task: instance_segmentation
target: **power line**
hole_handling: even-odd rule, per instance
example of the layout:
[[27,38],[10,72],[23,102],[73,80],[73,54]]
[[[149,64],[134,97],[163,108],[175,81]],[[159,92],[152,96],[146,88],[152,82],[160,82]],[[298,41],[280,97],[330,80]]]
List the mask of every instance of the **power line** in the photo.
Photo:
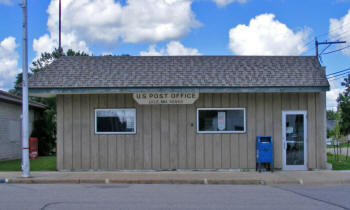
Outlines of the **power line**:
[[[329,34],[333,32],[335,32],[340,29],[346,26],[350,25],[350,23],[347,23],[347,24],[340,26],[330,31],[316,35],[314,36],[317,37],[322,37]],[[314,41],[314,38],[312,38],[312,40],[311,38],[305,46],[309,45],[310,44]],[[345,33],[347,32],[342,32]]]
[[346,76],[342,76],[342,77],[331,79],[327,80],[329,81],[332,82],[330,81],[334,81],[341,80],[347,78]]
[[[350,23],[347,23],[347,24],[339,26],[334,29],[327,32],[316,35],[315,37],[322,37],[324,36],[338,31],[346,26],[350,25]],[[343,38],[343,39],[345,38],[341,35],[343,34],[347,34],[346,33],[350,32],[350,30],[346,30],[345,32],[341,32],[342,33],[335,35],[337,36],[333,38],[336,42],[339,39]],[[315,41],[314,39],[310,39],[304,46],[306,49],[308,46],[309,45]],[[315,45],[313,48],[309,49],[310,50],[314,49],[315,47],[316,49]]]
[[[324,33],[316,35],[315,37],[321,37],[325,35],[327,35],[332,32],[336,31],[336,30],[341,28],[343,26],[339,27],[338,28],[333,30],[329,32]],[[306,49],[307,47],[307,46],[313,43],[314,43],[315,39],[313,38],[311,38],[304,46]],[[338,35],[337,35],[335,39],[333,40],[336,40],[340,38],[344,38],[342,37]],[[350,32],[350,30],[348,31],[343,32],[340,34],[343,34],[349,32]],[[314,46],[310,49],[308,50],[312,50],[316,47]],[[348,24],[345,25],[350,25],[350,23]]]
[[339,71],[326,75],[326,77],[327,77],[329,81],[333,81],[341,79],[347,78],[350,73],[350,68],[349,68]]
[[350,30],[345,30],[347,31],[344,31],[340,33],[333,37],[335,40],[339,39],[344,38],[344,35],[350,32]]
[[329,78],[328,77],[329,81],[331,81],[341,78],[345,78],[347,77],[345,76],[350,74],[349,72],[347,72],[342,74]]
[[350,70],[350,68],[349,68],[339,71],[326,75],[328,78],[328,76],[336,74]]
[[346,28],[344,27],[350,25],[350,23],[346,23],[348,24],[342,25],[324,34],[326,34],[331,33],[336,31],[342,28]]
[[328,46],[323,49],[319,55],[320,57],[331,45],[330,43]]
[[328,79],[332,81],[333,80],[337,79],[338,78],[344,77],[345,78],[349,73],[350,72],[345,72],[347,73],[342,74],[329,78]]
[[350,47],[350,45],[348,46],[347,46],[343,48],[332,51],[330,51],[322,54],[324,55],[329,54],[343,50]]
[[[322,42],[318,42],[316,37],[315,39],[315,43],[316,53],[316,57],[319,57],[320,56],[318,50],[318,46],[321,45],[326,45],[341,44],[346,43],[346,41],[332,41],[330,42],[326,40],[327,41]],[[328,45],[327,49],[329,47]]]
[[334,77],[329,78],[327,78],[331,81],[341,78],[346,78],[349,73],[348,71],[347,73],[346,73],[339,75],[338,75]]

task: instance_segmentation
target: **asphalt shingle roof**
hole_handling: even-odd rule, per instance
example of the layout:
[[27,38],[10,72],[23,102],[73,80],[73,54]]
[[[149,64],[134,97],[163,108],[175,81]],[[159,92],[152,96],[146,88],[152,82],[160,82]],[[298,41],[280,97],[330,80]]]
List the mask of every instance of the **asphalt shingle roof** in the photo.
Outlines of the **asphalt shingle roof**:
[[[0,101],[10,102],[11,103],[22,104],[22,98],[17,96],[4,91],[0,90]],[[29,106],[33,108],[42,109],[44,110],[48,108],[46,105],[33,101],[29,100],[28,102]]]
[[29,79],[29,88],[118,88],[141,87],[293,87],[297,86],[302,87],[328,87],[329,85],[323,68],[316,57],[312,56],[144,56],[101,56],[78,57],[73,56],[71,57],[62,57],[46,67],[45,70],[36,74]]

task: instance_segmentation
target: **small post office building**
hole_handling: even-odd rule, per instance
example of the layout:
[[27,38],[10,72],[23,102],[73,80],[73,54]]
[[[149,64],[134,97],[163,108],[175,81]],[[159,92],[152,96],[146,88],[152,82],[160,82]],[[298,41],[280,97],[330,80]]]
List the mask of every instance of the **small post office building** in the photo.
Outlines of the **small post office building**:
[[326,137],[326,92],[329,88],[324,69],[315,56],[133,56],[89,56],[85,57],[63,57],[55,61],[29,79],[30,95],[45,97],[57,96],[57,170],[116,170],[127,169],[146,170],[201,169],[256,169],[256,136],[272,136],[273,142],[274,167],[283,170],[298,170],[321,169],[326,167],[325,141]]

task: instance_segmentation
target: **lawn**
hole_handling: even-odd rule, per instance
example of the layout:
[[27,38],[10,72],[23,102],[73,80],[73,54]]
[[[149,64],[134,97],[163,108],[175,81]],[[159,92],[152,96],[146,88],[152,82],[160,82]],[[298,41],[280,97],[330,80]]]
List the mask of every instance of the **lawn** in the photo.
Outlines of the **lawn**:
[[334,160],[334,155],[330,153],[327,153],[327,162],[332,164],[333,170],[350,170],[350,155],[346,161],[346,155],[339,155],[339,162],[338,160]]
[[[30,160],[30,165],[31,171],[56,171],[56,157],[54,156],[47,156],[45,157],[40,157],[36,159]],[[339,157],[340,161],[334,160],[334,155],[330,153],[327,153],[327,162],[332,164],[333,168],[333,170],[350,170],[350,158],[349,156],[347,161],[345,158],[347,157],[344,155],[340,155]],[[21,160],[10,160],[8,161],[0,161],[0,171],[21,171]]]
[[[30,170],[33,171],[56,171],[56,157],[54,156],[42,156],[44,157],[39,157],[36,159],[31,159],[30,162]],[[0,161],[0,171],[21,171],[21,160],[9,160],[7,161]]]

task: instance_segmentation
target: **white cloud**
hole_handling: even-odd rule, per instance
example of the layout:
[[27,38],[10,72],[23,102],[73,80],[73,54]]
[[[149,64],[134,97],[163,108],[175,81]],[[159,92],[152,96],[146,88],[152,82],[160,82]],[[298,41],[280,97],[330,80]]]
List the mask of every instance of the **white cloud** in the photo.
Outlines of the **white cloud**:
[[17,52],[16,53],[16,48],[17,46],[15,38],[10,36],[6,38],[0,42],[0,89],[9,90],[7,89],[13,88],[16,76],[20,71],[18,68],[18,62],[19,56]]
[[234,2],[245,3],[246,3],[247,0],[213,0],[217,5],[219,7],[223,7]]
[[[95,44],[106,46],[108,48],[114,48],[120,40],[130,43],[151,42],[156,42],[175,39],[179,38],[189,33],[191,29],[200,25],[191,9],[192,0],[127,0],[124,6],[114,0],[82,0],[78,1],[70,0],[62,1],[62,41],[64,49],[72,48],[86,51],[88,45]],[[57,46],[58,34],[58,0],[52,0],[47,11],[49,16],[47,24],[50,33],[34,40],[33,48],[39,54],[45,50],[51,50]],[[40,43],[49,43],[48,46]],[[68,36],[70,41],[66,40]]]
[[334,81],[329,81],[330,85],[330,92],[329,90],[326,94],[326,99],[327,109],[329,109],[336,110],[337,106],[337,101],[336,101],[340,93],[342,93],[345,89],[344,87],[340,86],[340,84],[335,81],[337,80],[332,80]]
[[261,14],[250,20],[249,26],[240,24],[233,28],[229,32],[229,47],[236,55],[299,55],[307,50],[305,42],[309,34],[310,29],[306,28],[295,33],[284,24],[275,19],[275,14]]
[[[338,20],[339,19],[335,19],[331,18],[330,21],[330,25],[329,30],[330,38],[334,40],[338,40],[345,41],[348,43],[350,43],[350,9],[349,9],[347,14]],[[350,56],[350,48],[348,48],[341,51],[344,55],[346,55]],[[339,49],[340,48],[344,47],[344,45],[338,45]]]
[[164,49],[163,48],[158,51],[157,52],[156,47],[157,46],[153,45],[150,46],[148,51],[141,51],[140,54],[142,56],[158,56],[167,55],[171,56],[180,55],[201,55],[197,49],[193,48],[187,48],[183,46],[180,42],[176,41],[172,41],[168,43],[166,47],[166,50]]
[[165,51],[166,50],[162,49],[159,51],[156,50],[156,45],[150,45],[148,51],[141,51],[140,54],[142,56],[160,56],[165,55]]

